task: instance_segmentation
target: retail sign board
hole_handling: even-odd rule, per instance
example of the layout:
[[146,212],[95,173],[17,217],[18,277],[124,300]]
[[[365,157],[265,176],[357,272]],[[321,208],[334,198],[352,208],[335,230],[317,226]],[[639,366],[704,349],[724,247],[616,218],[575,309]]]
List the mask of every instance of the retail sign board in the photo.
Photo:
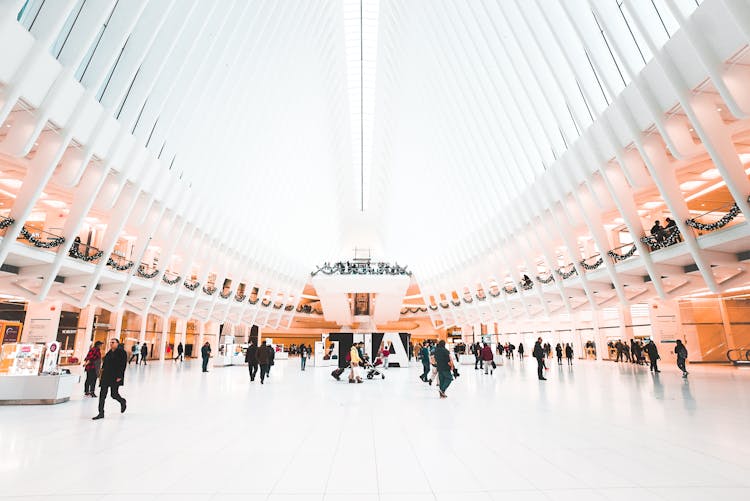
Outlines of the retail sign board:
[[11,343],[17,343],[20,339],[20,324],[0,324],[2,327],[2,344]]
[[54,341],[47,343],[44,358],[42,369],[42,373],[48,373],[57,368],[59,360],[60,352],[60,342]]
[[31,343],[46,343],[52,320],[51,318],[31,318],[29,322],[28,332],[25,341]]

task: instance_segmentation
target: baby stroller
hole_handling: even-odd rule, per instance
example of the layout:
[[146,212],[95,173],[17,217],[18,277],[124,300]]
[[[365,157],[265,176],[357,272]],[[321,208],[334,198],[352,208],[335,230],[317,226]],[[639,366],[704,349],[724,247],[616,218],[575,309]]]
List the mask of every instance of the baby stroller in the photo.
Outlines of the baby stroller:
[[377,357],[373,365],[368,362],[370,361],[365,361],[365,366],[368,370],[366,374],[366,379],[372,379],[376,376],[380,376],[382,380],[385,378],[384,374],[376,368],[383,363],[380,357]]

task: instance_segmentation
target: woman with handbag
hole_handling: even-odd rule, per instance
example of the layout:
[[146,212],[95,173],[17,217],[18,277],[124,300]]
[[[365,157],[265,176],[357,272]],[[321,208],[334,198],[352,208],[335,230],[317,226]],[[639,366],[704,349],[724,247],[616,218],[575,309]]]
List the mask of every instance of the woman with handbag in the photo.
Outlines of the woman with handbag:
[[86,373],[86,378],[84,387],[86,396],[92,397],[96,397],[95,390],[96,383],[101,367],[101,361],[102,359],[100,349],[99,347],[103,344],[101,341],[96,341],[89,351],[84,360],[84,369]]

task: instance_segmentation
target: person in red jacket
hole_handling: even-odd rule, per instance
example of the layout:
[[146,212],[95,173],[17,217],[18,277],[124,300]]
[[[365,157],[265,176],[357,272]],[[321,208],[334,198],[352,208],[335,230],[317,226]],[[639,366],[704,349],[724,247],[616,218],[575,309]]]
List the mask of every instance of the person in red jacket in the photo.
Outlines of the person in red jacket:
[[96,341],[89,351],[84,360],[84,369],[86,373],[85,387],[85,396],[96,397],[95,391],[95,387],[101,366],[101,362],[102,358],[100,348],[103,343],[100,341]]
[[494,373],[493,372],[493,365],[492,367],[493,359],[493,354],[492,350],[488,344],[484,343],[480,353],[481,360],[483,361],[484,370],[484,374],[488,374],[488,369],[490,374]]

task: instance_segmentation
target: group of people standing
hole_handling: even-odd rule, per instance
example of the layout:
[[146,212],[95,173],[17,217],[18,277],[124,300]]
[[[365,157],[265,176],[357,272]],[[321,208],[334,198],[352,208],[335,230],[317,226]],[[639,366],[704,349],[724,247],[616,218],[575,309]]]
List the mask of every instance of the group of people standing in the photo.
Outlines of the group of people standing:
[[[539,337],[536,342],[531,355],[537,360],[537,375],[539,380],[545,381],[544,370],[548,370],[545,360],[552,357],[551,356],[552,349],[550,343],[543,343],[542,337]],[[572,367],[573,355],[573,349],[570,343],[565,343],[564,348],[561,343],[557,343],[555,347],[555,353],[559,367],[563,365],[562,360],[564,354],[566,358],[568,367]]]
[[558,365],[562,365],[563,352],[564,353],[568,366],[572,366],[573,356],[573,349],[570,343],[565,343],[564,348],[560,343],[556,343],[555,352],[557,359]]
[[682,241],[676,222],[668,216],[665,220],[665,224],[663,227],[660,221],[656,220],[650,231],[651,235],[655,238],[658,243],[663,243],[674,234],[676,233],[678,241]]

